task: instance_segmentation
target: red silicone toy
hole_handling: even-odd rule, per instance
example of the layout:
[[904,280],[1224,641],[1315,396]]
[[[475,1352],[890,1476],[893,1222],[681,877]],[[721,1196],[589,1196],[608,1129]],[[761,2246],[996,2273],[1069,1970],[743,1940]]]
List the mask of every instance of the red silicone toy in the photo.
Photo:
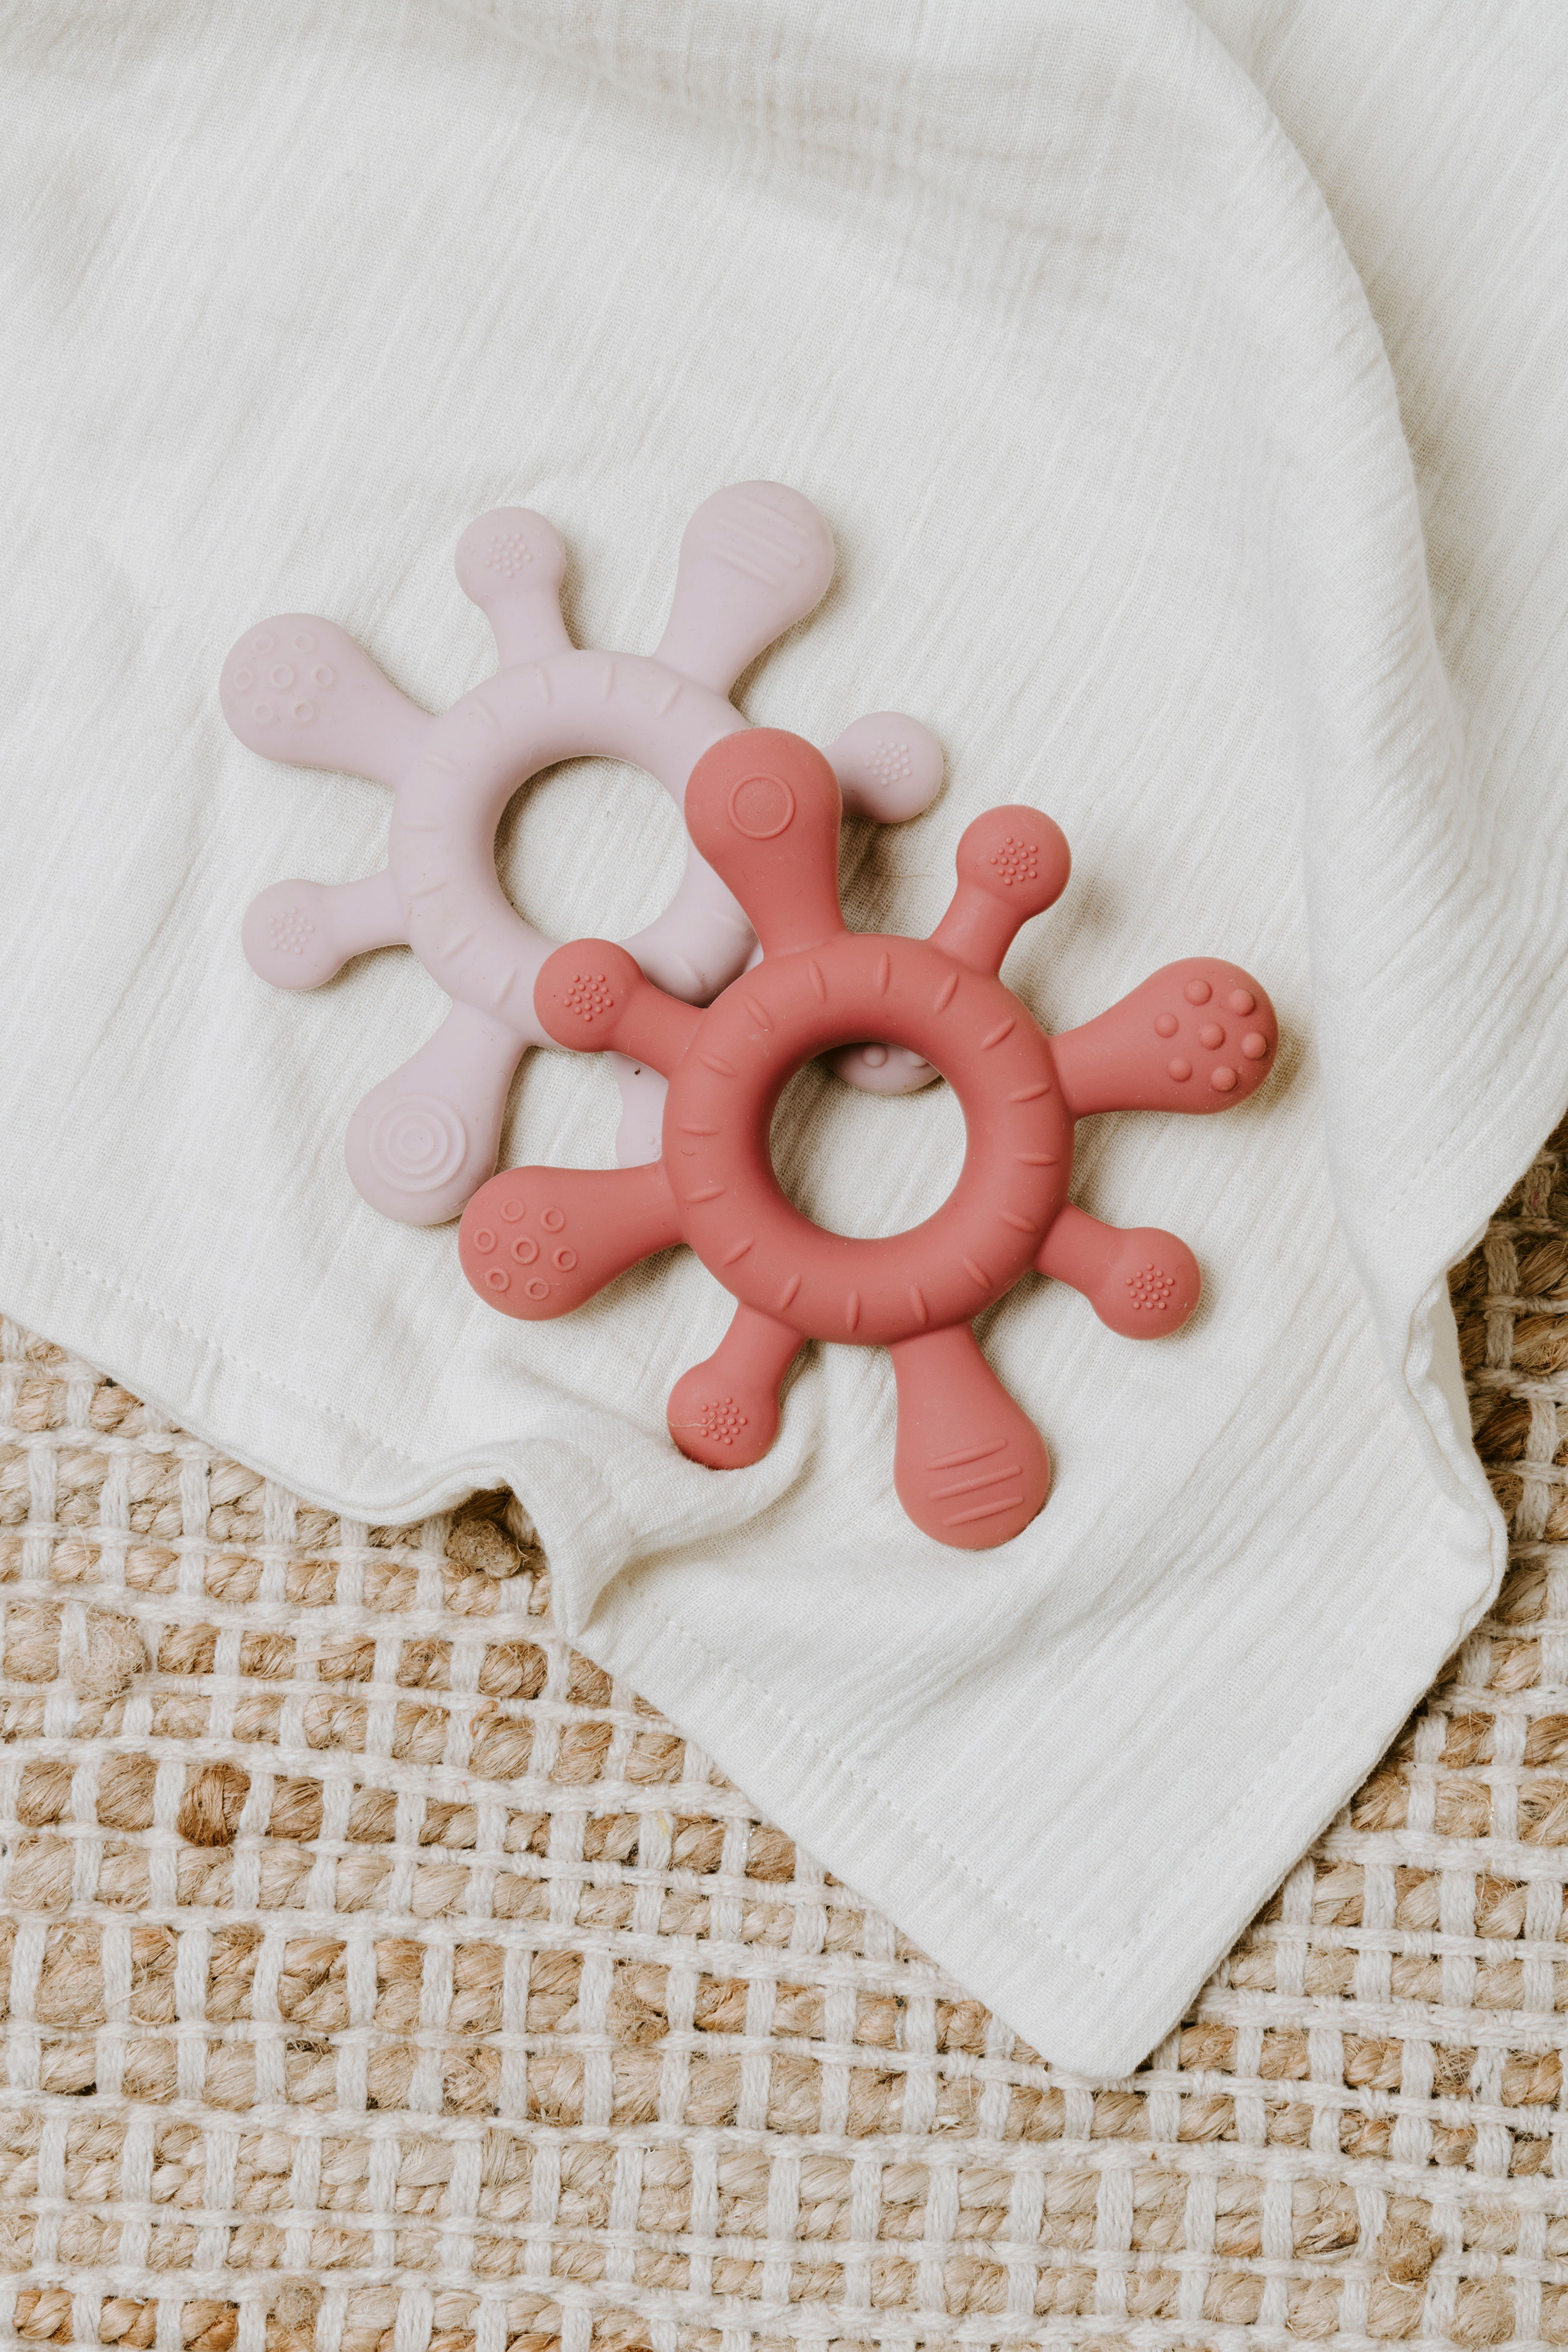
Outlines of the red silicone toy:
[[[632,1055],[669,1077],[660,1160],[609,1172],[523,1168],[494,1177],[470,1200],[459,1231],[463,1269],[487,1303],[527,1320],[564,1315],[641,1258],[685,1240],[739,1303],[719,1349],[679,1381],[668,1404],[671,1435],[688,1457],[717,1469],[756,1463],[773,1443],[781,1379],[806,1338],[890,1348],[899,1402],[894,1483],[908,1517],[943,1544],[986,1549],[1019,1534],[1044,1504],[1051,1474],[1041,1436],[985,1363],[970,1323],[1031,1267],[1082,1290],[1111,1328],[1136,1338],[1175,1331],[1197,1304],[1199,1272],[1187,1246],[1164,1231],[1108,1228],[1067,1202],[1075,1119],[1112,1108],[1219,1111],[1249,1097],[1272,1066],[1278,1032],[1268,997],[1244,971],[1212,958],[1169,964],[1095,1021],[1051,1041],[997,973],[1019,927],[1059,898],[1070,873],[1066,839],[1051,819],[1024,805],[994,809],[970,824],[958,845],[956,895],[929,941],[845,930],[836,888],[841,792],[822,753],[792,733],[761,729],[727,735],[697,761],[685,807],[693,843],[732,889],[755,926],[765,957],[702,1011],[661,992],[622,948],[590,939],[558,948],[539,971],[534,998],[540,1023],[560,1045]],[[864,1036],[885,1037],[927,1057],[954,1086],[967,1119],[967,1156],[952,1194],[924,1223],[887,1239],[848,1239],[816,1227],[784,1197],[768,1158],[770,1116],[788,1077],[828,1046]]]

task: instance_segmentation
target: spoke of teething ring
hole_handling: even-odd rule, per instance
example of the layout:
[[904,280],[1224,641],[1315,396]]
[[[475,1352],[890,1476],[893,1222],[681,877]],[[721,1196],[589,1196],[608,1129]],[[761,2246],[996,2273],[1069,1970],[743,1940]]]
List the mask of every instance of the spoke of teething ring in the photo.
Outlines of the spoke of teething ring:
[[1272,1066],[1279,1037],[1273,1008],[1260,984],[1240,968],[1214,958],[1192,958],[1166,966],[1096,1019],[1053,1040],[1053,1050],[1066,1100],[1074,1118],[1106,1110],[1144,1109],[1207,1113],[1229,1108],[1253,1093]]
[[1034,1262],[1039,1273],[1065,1283],[1085,1297],[1109,1328],[1130,1338],[1156,1338],[1180,1328],[1197,1306],[1201,1286],[1200,1271],[1190,1249],[1174,1234],[1153,1228],[1124,1230],[1106,1225],[1069,1203],[1059,1212]]
[[757,729],[727,737],[705,752],[694,768],[686,788],[685,816],[692,841],[745,908],[766,955],[787,953],[838,936],[844,929],[838,893],[837,857],[841,801],[833,770],[817,748],[784,730]]
[[464,1213],[459,1234],[460,1261],[467,1279],[490,1306],[522,1319],[545,1321],[568,1313],[643,1257],[673,1245],[682,1238],[678,1212],[661,1162],[632,1169],[576,1171],[526,1167],[494,1177],[475,1194]]
[[669,1076],[701,1023],[701,1013],[650,983],[624,948],[591,939],[574,941],[554,950],[538,971],[534,992],[535,1013],[549,1035],[559,1044],[584,1053],[613,1050]]
[[932,943],[976,971],[997,974],[1010,945],[1024,922],[1053,904],[1066,885],[1071,862],[1065,837],[1052,819],[1028,806],[1004,804],[976,819],[962,835],[956,853],[958,885],[952,902],[932,935]]
[[365,1096],[349,1123],[344,1150],[351,1180],[363,1198],[381,1213],[412,1224],[434,1225],[456,1216],[475,1186],[494,1166],[507,1092],[526,1042],[517,1033],[458,1002],[426,1045],[397,1071]]
[[242,947],[249,964],[259,976],[277,986],[295,990],[315,988],[332,977],[350,958],[378,948],[406,942],[407,921],[386,869],[362,880],[340,885],[320,885],[307,881],[281,881],[259,894],[246,911],[242,929]]
[[1051,1478],[1049,1454],[1036,1427],[996,1379],[967,1323],[897,1341],[891,1348],[899,1403],[894,1485],[904,1511],[922,1530],[945,1546],[980,1549],[1007,1541],[1032,1520],[1045,1502]]
[[456,575],[465,593],[487,614],[504,668],[570,650],[571,643],[559,612],[559,593],[565,568],[565,549],[558,532],[545,518],[522,508],[493,509],[472,523],[459,540],[455,557]]
[[685,1372],[672,1391],[667,1411],[668,1424],[676,1446],[692,1460],[717,1469],[747,1466],[761,1459],[774,1441],[779,1415],[779,1389],[801,1344],[800,1334],[791,1327],[741,1303],[714,1356]]
[[314,616],[286,614],[246,632],[225,662],[220,682],[220,703],[230,729],[246,746],[276,761],[360,775],[395,788],[419,756],[433,719],[396,688],[367,654],[338,625]]
[[808,499],[782,485],[760,480],[731,486],[711,495],[694,513],[681,541],[676,585],[670,617],[653,658],[726,697],[737,677],[782,632],[814,608],[825,592],[833,569],[833,544],[825,521]]

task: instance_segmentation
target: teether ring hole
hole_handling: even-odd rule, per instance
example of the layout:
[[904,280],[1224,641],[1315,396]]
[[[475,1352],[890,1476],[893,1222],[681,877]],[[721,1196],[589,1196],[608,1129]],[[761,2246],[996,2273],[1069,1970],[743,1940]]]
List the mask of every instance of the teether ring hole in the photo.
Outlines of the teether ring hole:
[[[608,758],[570,758],[530,776],[519,776],[496,830],[497,875],[509,905],[522,919],[537,929],[570,938],[580,931],[623,938],[653,923],[670,901],[680,881],[687,848],[679,810],[650,769]],[[603,844],[616,844],[613,855],[605,855]]]
[[831,1073],[833,1047],[796,1072],[782,1090],[770,1122],[768,1149],[774,1174],[789,1202],[817,1228],[850,1240],[876,1239],[907,1230],[939,1212],[950,1195],[968,1144],[968,1128],[957,1092],[946,1084],[887,1096],[848,1088]]

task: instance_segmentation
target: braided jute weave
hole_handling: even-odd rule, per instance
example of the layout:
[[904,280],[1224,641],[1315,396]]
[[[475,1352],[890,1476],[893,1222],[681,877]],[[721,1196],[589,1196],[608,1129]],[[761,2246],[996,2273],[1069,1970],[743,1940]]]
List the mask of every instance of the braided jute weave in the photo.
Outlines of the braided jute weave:
[[754,1811],[675,1729],[551,1635],[546,1570],[506,1496],[397,1530],[331,1520],[183,1434],[91,1370],[10,1325],[0,1329],[0,1607],[4,1613],[0,1991],[7,2011],[0,2144],[0,2341],[250,2352],[582,2352],[589,2347],[1173,2346],[1568,2343],[1568,1517],[1558,1410],[1568,1398],[1568,1182],[1560,1138],[1540,1158],[1454,1282],[1481,1445],[1514,1530],[1515,1559],[1504,1594],[1382,1767],[1271,1904],[1145,2070],[1109,2090],[1056,2073]]

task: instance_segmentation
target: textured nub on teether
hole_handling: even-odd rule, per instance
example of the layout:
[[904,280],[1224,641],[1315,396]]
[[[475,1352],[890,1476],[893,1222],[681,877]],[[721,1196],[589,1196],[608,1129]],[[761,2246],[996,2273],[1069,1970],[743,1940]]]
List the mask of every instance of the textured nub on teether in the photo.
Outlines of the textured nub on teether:
[[1004,885],[1010,887],[1020,882],[1035,882],[1039,879],[1040,849],[1038,840],[1009,833],[991,855],[989,862],[998,871]]
[[708,1402],[702,1406],[699,1417],[702,1436],[710,1444],[731,1446],[747,1424],[748,1416],[741,1411],[733,1396]]
[[535,1007],[549,1034],[559,1042],[584,1050],[599,1050],[614,1028],[617,1013],[644,984],[639,967],[626,950],[603,940],[578,942],[570,950],[557,950],[542,967],[535,985]]
[[324,887],[308,880],[279,882],[260,894],[247,910],[242,927],[242,948],[253,970],[273,985],[292,990],[309,990],[320,985],[339,970],[343,960]]
[[825,751],[838,778],[846,809],[883,824],[904,823],[927,808],[940,786],[943,762],[940,749],[928,730],[899,713],[871,713],[852,722]]
[[546,518],[524,508],[495,509],[478,518],[462,534],[455,552],[455,567],[462,590],[484,610],[521,588],[555,594],[564,576],[566,554],[560,536]]
[[1180,1328],[1197,1306],[1202,1280],[1193,1254],[1175,1235],[1146,1227],[1113,1234],[1113,1261],[1104,1280],[1092,1293],[1097,1312],[1111,1329],[1131,1338],[1157,1337]]
[[995,810],[974,821],[960,841],[957,863],[960,884],[977,885],[992,897],[1004,900],[1020,921],[1051,906],[1065,887],[1071,871],[1071,856],[1065,838],[1053,820],[1034,810],[1015,806]]
[[574,975],[562,999],[564,1009],[589,1023],[613,1011],[616,999],[604,972],[583,971]]

